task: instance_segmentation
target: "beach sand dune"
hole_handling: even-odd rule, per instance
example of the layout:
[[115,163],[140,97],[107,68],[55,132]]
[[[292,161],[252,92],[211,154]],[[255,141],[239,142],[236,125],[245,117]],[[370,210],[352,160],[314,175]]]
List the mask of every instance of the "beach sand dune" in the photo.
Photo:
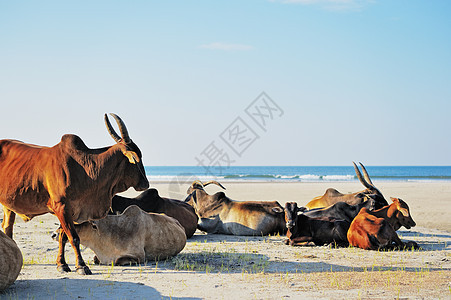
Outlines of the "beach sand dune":
[[[333,299],[368,298],[451,299],[451,186],[451,182],[374,182],[386,198],[399,197],[407,202],[417,226],[409,230],[402,228],[398,232],[402,240],[415,240],[423,249],[419,251],[367,251],[354,248],[304,247],[291,247],[283,244],[284,236],[255,237],[208,235],[198,231],[188,242],[184,250],[173,259],[136,266],[97,266],[92,264],[93,251],[83,247],[82,253],[94,275],[83,277],[74,272],[67,274],[58,274],[55,263],[58,245],[49,235],[59,225],[57,218],[49,214],[38,217],[27,223],[18,218],[15,228],[14,238],[24,257],[24,266],[15,283],[0,295],[0,299],[174,299],[271,299],[328,298]],[[314,197],[320,195],[329,187],[334,187],[344,193],[359,191],[363,189],[358,182],[302,183],[259,183],[223,182],[227,189],[226,193],[230,198],[238,200],[277,200],[283,205],[288,201],[295,201],[301,206]],[[166,183],[152,184],[161,195],[184,199],[187,185],[176,186]],[[68,248],[66,254],[69,265],[74,269],[74,255]],[[208,185],[207,192],[214,193],[218,188]],[[136,192],[128,191],[125,195],[134,196]]]

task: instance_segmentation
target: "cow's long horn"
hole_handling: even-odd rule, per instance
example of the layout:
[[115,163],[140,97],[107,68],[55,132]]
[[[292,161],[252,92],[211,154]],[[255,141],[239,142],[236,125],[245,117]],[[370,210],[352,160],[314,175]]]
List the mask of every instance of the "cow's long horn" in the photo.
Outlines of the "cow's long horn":
[[360,161],[359,163],[362,168],[362,171],[365,179],[367,182],[373,186],[374,186],[374,185],[371,180],[367,171],[363,164]]
[[191,185],[191,188],[195,188],[193,187],[197,184],[201,186],[203,188],[204,188],[204,184],[200,181],[199,180],[195,180]]
[[375,189],[373,188],[375,187],[370,184],[364,179],[357,166],[354,161],[353,163],[355,170],[357,176],[359,180],[366,188],[371,189]]
[[218,182],[214,180],[210,180],[212,181],[209,181],[203,184],[204,187],[208,185],[213,183],[214,184],[218,185],[219,186],[223,189],[225,190],[226,189],[223,185]]
[[125,124],[120,117],[113,113],[110,113],[110,114],[116,121],[118,125],[122,138],[123,141],[127,144],[131,142],[128,132],[127,128],[126,128]]
[[373,184],[367,171],[363,164],[360,162],[358,163],[361,165],[363,173],[364,173],[365,180],[373,187],[373,190],[376,190],[381,196],[382,194],[378,188]]
[[105,114],[104,117],[105,123],[108,131],[111,136],[116,142],[117,144],[121,139],[121,137],[117,134],[109,121],[107,114]]

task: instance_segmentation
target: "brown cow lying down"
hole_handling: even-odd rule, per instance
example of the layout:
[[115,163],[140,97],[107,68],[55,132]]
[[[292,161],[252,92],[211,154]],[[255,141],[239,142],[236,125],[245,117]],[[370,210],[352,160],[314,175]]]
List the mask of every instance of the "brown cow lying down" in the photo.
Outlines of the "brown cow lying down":
[[0,231],[0,292],[4,290],[14,283],[18,276],[21,270],[23,262],[23,258],[20,250],[14,241],[5,234]]
[[416,242],[411,241],[407,243],[401,241],[396,232],[402,225],[408,229],[416,225],[411,216],[408,205],[402,200],[397,198],[391,198],[393,203],[378,210],[372,211],[368,211],[365,207],[360,211],[351,224],[347,235],[350,245],[367,250],[390,249],[398,249],[413,248],[418,249],[419,247]]
[[93,262],[100,264],[108,264],[123,265],[139,263],[143,263],[147,261],[165,259],[176,255],[185,247],[186,241],[186,236],[185,231],[178,221],[171,217],[161,214],[147,213],[142,210],[137,205],[131,205],[121,215],[109,215],[103,219],[84,223],[76,225],[76,230],[80,238],[80,243],[92,249],[96,255]]
[[375,208],[378,209],[388,205],[388,203],[385,199],[380,190],[375,187],[370,178],[367,171],[362,163],[360,163],[364,175],[361,174],[356,164],[353,162],[354,167],[358,180],[363,184],[366,189],[362,191],[349,194],[343,194],[335,189],[331,188],[327,189],[324,195],[316,197],[306,204],[305,207],[308,209],[320,208],[327,207],[336,203],[341,202],[345,202],[351,205],[359,204],[370,199],[375,199]]
[[136,205],[146,212],[159,213],[163,213],[178,220],[180,224],[184,227],[187,237],[188,238],[192,237],[197,228],[198,218],[192,206],[182,201],[160,197],[156,189],[149,189],[134,198],[128,198],[116,195],[113,197],[112,201],[111,214],[121,214],[125,209],[131,205]]
[[213,233],[237,235],[266,235],[276,233],[282,233],[286,232],[283,207],[276,201],[235,201],[225,196],[224,192],[218,192],[213,195],[207,194],[203,187],[209,184],[213,183],[225,189],[221,184],[215,181],[211,181],[203,184],[199,181],[195,181],[188,190],[189,197],[185,201],[193,206],[200,219],[198,225],[199,229],[208,233]]

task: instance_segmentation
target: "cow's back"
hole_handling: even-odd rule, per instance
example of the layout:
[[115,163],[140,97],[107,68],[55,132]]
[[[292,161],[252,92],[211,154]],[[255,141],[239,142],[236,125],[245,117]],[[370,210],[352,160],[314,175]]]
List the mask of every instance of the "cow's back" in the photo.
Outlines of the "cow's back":
[[17,246],[15,242],[7,236],[0,230],[0,292],[4,290],[14,283],[18,276],[22,267],[23,262],[23,258],[20,250]]
[[350,205],[354,205],[363,202],[361,193],[357,193],[343,194],[332,188],[328,188],[324,194],[324,195],[316,197],[304,206],[308,208],[308,209],[321,208],[327,207],[339,202],[345,202]]
[[362,208],[360,212],[354,219],[351,223],[347,234],[347,238],[351,246],[358,247],[367,250],[374,250],[378,249],[380,245],[373,237],[377,237],[381,230],[387,230],[386,225],[390,226],[385,219],[376,217],[372,215],[367,212],[366,208]]
[[238,235],[265,235],[278,233],[282,233],[286,231],[283,208],[277,201],[234,201],[229,205],[228,209],[224,209],[220,216],[223,226],[229,234]]
[[360,209],[357,205],[351,205],[345,202],[338,202],[334,204],[324,208],[318,208],[305,211],[304,214],[309,217],[314,218],[327,217],[337,219],[341,219],[349,222],[350,224],[355,217],[358,213]]
[[0,201],[3,205],[19,214],[26,215],[31,217],[49,212],[47,205],[49,197],[48,187],[45,182],[51,182],[55,185],[53,188],[56,193],[65,188],[66,184],[63,180],[51,180],[57,175],[63,174],[54,174],[62,171],[50,167],[54,164],[53,157],[49,152],[53,151],[51,148],[32,145],[13,140],[0,140]]
[[161,198],[161,205],[156,209],[155,213],[163,213],[171,217],[176,219],[184,229],[187,237],[188,238],[192,237],[197,229],[198,217],[193,207],[181,201],[172,199],[165,198]]
[[147,213],[144,217],[146,229],[145,242],[144,248],[147,260],[153,260],[166,259],[175,255],[182,251],[186,244],[186,235],[185,230],[181,224],[175,219],[163,214]]

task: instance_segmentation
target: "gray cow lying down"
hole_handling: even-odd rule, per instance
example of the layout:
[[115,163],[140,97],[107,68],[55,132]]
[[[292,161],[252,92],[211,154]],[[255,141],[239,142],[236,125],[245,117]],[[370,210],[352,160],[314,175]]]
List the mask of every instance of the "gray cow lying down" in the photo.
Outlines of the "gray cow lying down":
[[[97,264],[108,264],[123,265],[141,263],[148,261],[164,259],[174,256],[180,252],[186,245],[186,237],[185,230],[176,219],[167,216],[163,214],[147,213],[142,210],[136,205],[131,205],[121,215],[109,215],[103,219],[98,220],[75,225],[76,230],[80,238],[80,244],[88,247],[93,250],[95,254],[94,261]],[[60,230],[59,228],[52,237],[57,240]]]
[[14,241],[1,231],[0,232],[0,293],[14,283],[18,276],[22,268],[23,262],[23,257],[21,252],[17,245]]

